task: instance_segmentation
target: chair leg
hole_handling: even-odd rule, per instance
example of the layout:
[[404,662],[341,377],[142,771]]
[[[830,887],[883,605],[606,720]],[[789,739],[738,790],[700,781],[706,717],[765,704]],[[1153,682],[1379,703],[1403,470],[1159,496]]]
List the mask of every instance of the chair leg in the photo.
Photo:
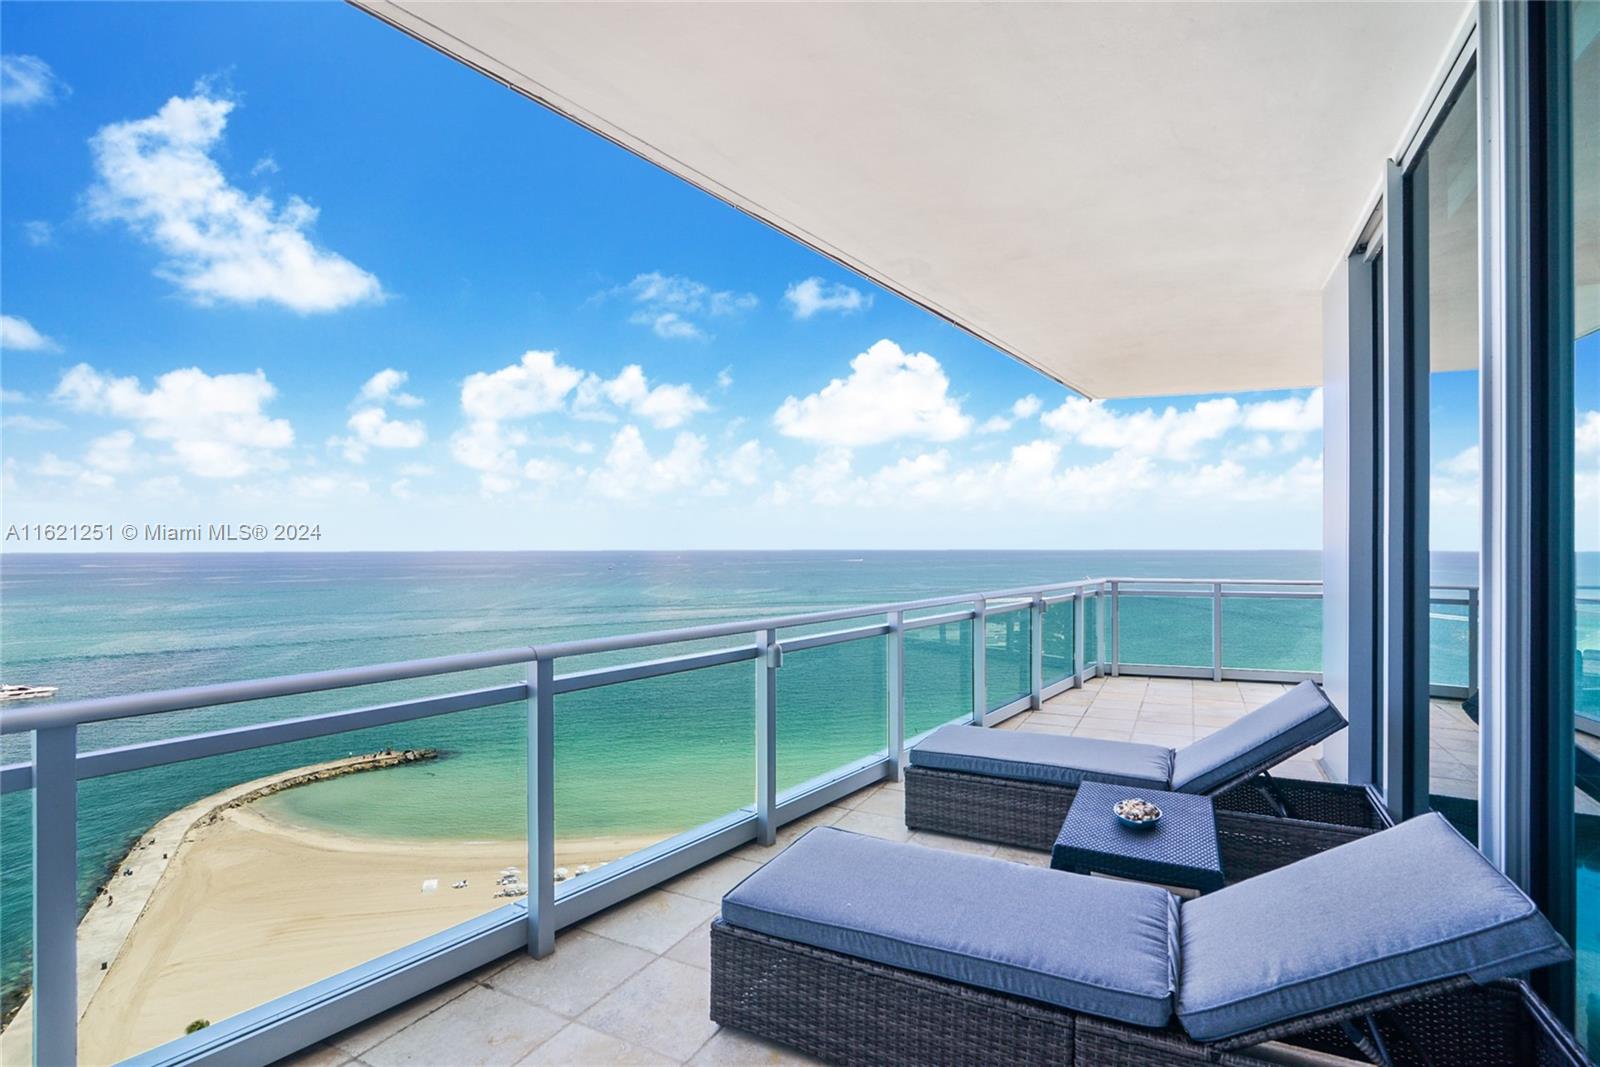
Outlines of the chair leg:
[[1369,1014],[1358,1019],[1348,1019],[1341,1022],[1341,1027],[1348,1038],[1371,1062],[1379,1067],[1393,1067],[1393,1062],[1385,1043],[1380,1033],[1373,1015]]
[[1257,783],[1265,799],[1279,817],[1288,818],[1295,818],[1294,813],[1288,801],[1277,788],[1276,782],[1267,771],[1263,770],[1258,776]]

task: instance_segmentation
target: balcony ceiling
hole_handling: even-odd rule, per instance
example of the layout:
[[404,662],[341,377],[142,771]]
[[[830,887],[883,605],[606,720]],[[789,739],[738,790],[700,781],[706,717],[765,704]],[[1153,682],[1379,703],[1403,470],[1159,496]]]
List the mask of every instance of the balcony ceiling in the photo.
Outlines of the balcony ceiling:
[[363,7],[853,268],[1090,396],[1131,396],[1310,386],[1321,381],[1320,293],[1468,9],[1467,3],[789,4],[539,4],[356,0]]

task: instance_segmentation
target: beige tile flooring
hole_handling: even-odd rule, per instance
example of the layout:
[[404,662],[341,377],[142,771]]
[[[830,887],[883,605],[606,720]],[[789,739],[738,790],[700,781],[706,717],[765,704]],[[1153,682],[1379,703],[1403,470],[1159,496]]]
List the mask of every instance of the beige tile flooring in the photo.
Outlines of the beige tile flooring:
[[1430,790],[1432,794],[1476,799],[1478,791],[1478,725],[1463,711],[1461,702],[1432,699],[1430,703],[1429,741],[1430,745]]
[[[772,849],[750,844],[558,935],[555,954],[541,961],[515,953],[286,1061],[304,1067],[488,1064],[567,1065],[583,1067],[611,1064],[796,1064],[811,1060],[715,1024],[708,1017],[709,926],[722,894],[812,826],[834,825],[866,834],[1043,865],[1048,855],[906,830],[901,783],[874,785],[782,829]],[[1281,685],[1120,677],[1093,680],[999,726],[1181,746],[1218,728],[1284,691]],[[1325,778],[1316,750],[1282,765],[1285,775]]]

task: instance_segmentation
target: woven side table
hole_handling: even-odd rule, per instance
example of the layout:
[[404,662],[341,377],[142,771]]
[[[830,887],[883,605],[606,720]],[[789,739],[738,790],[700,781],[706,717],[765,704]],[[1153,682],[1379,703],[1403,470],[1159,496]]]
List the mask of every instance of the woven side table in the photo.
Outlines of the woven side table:
[[[1079,787],[1052,850],[1051,867],[1059,870],[1094,873],[1190,889],[1204,894],[1225,885],[1213,805],[1209,797],[1087,782]],[[1132,797],[1143,797],[1161,809],[1162,817],[1154,826],[1130,827],[1117,818],[1112,809],[1115,802]]]

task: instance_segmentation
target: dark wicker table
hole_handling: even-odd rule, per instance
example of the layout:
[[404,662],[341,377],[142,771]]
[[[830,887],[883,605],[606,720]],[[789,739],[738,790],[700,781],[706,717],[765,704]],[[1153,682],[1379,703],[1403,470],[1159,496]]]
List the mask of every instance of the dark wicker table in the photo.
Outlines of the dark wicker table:
[[[1086,782],[1079,787],[1051,852],[1051,868],[1084,873],[1091,872],[1207,892],[1222,888],[1225,882],[1217,835],[1215,811],[1210,797]],[[1117,801],[1137,795],[1160,807],[1163,817],[1153,826],[1131,827],[1118,820],[1111,808]]]

